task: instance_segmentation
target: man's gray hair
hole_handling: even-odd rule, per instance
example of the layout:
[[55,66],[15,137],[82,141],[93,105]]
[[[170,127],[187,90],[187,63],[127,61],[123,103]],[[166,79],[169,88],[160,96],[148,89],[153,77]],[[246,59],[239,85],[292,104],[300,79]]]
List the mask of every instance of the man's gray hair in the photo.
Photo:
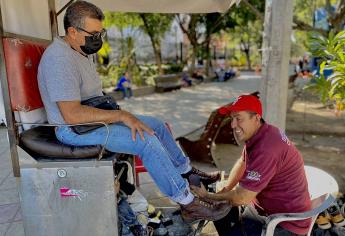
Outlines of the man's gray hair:
[[67,32],[69,27],[73,27],[77,28],[78,27],[83,28],[84,26],[86,16],[93,19],[97,19],[101,21],[104,20],[104,15],[100,8],[89,2],[85,1],[77,1],[73,3],[68,7],[64,16],[64,28],[67,35]]

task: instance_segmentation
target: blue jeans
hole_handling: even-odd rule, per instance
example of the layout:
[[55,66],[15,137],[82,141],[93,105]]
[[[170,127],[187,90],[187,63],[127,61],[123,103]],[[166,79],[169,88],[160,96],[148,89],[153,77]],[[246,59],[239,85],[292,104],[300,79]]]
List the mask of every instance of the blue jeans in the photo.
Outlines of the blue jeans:
[[[145,131],[144,135],[145,139],[143,142],[137,132],[136,141],[133,141],[131,137],[131,130],[122,123],[116,123],[109,125],[110,134],[107,144],[105,145],[106,149],[112,152],[133,154],[134,155],[139,155],[145,167],[162,193],[166,195],[174,201],[179,202],[186,197],[190,192],[188,184],[184,178],[180,175],[187,172],[191,169],[189,160],[177,145],[170,132],[162,121],[152,117],[137,115],[135,116],[155,131],[155,136],[150,136]],[[75,134],[70,127],[59,127],[56,132],[58,140],[66,144],[75,146],[96,145],[103,145],[106,139],[107,129],[104,127],[99,128],[82,135]]]
[[119,88],[116,90],[121,91],[122,91],[123,95],[123,98],[129,98],[133,96],[133,93],[131,88],[123,87],[124,88]]

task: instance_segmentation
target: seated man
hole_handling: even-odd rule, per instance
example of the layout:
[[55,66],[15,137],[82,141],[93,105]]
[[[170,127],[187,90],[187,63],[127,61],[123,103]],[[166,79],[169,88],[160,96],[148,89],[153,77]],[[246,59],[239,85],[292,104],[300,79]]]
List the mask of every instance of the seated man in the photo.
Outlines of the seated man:
[[[188,220],[205,219],[216,220],[227,214],[229,210],[227,204],[204,203],[190,192],[188,181],[190,176],[199,176],[202,181],[214,182],[220,177],[219,173],[207,174],[190,166],[189,159],[183,154],[163,122],[152,117],[134,115],[124,110],[102,110],[89,106],[81,105],[81,101],[102,95],[102,85],[95,68],[91,54],[95,53],[101,48],[106,31],[102,28],[103,13],[97,6],[85,1],[76,1],[67,8],[64,18],[65,37],[57,37],[44,53],[41,60],[38,71],[38,82],[41,95],[47,113],[49,124],[72,124],[92,122],[108,122],[110,132],[108,141],[105,146],[108,151],[140,155],[144,165],[161,191],[171,199],[181,205],[183,217]],[[99,128],[81,135],[74,132],[70,127],[65,126],[56,128],[56,136],[63,143],[76,146],[91,145],[101,145],[105,143],[107,131],[105,127]]]
[[[246,225],[246,219],[253,218],[260,223],[257,232],[249,235],[261,235],[261,229],[265,216],[277,213],[296,213],[310,210],[311,202],[308,191],[308,186],[304,169],[304,163],[300,154],[293,144],[282,131],[275,127],[266,123],[262,117],[262,108],[260,100],[255,95],[241,95],[231,104],[219,109],[220,113],[232,117],[231,126],[238,140],[245,143],[242,156],[235,164],[230,173],[228,185],[218,193],[213,194],[206,191],[203,187],[199,188],[192,186],[193,189],[200,197],[212,200],[225,200],[235,206],[251,204],[245,210],[243,218]],[[278,225],[274,235],[306,235],[311,221],[307,220],[284,222]],[[225,229],[224,219],[221,224],[215,222],[216,227],[220,235],[235,235],[239,230],[234,227]],[[253,231],[253,221],[248,220]],[[229,222],[226,226],[230,226]]]

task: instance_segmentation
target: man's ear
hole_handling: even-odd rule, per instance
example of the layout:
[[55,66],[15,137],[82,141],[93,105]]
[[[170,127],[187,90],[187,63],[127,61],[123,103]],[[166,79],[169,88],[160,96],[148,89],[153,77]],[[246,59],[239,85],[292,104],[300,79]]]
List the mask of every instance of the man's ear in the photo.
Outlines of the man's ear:
[[77,30],[73,27],[68,27],[67,32],[68,36],[69,36],[73,39],[77,38],[76,37]]

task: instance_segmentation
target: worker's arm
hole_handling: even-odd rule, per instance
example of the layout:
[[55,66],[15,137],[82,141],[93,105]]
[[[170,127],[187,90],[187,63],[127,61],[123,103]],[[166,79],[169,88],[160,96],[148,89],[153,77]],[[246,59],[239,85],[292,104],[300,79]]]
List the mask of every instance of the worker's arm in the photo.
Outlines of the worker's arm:
[[100,122],[111,123],[122,122],[130,128],[132,132],[132,139],[135,140],[136,132],[138,132],[141,138],[144,139],[143,132],[144,131],[151,135],[154,134],[153,130],[147,126],[133,115],[127,111],[121,110],[104,110],[88,106],[81,105],[80,101],[61,101],[57,103],[65,122],[68,124],[73,124],[95,122]]
[[246,205],[256,198],[258,192],[254,192],[241,187],[242,186],[238,186],[233,190],[220,192],[218,193],[208,193],[203,185],[199,188],[192,186],[191,187],[193,191],[194,192],[201,197],[213,200],[219,201],[223,201],[223,200],[227,201],[233,206]]
[[228,179],[228,184],[220,192],[232,190],[238,183],[242,177],[244,173],[245,169],[245,162],[243,159],[243,157],[242,157],[237,160],[237,161],[230,172]]

